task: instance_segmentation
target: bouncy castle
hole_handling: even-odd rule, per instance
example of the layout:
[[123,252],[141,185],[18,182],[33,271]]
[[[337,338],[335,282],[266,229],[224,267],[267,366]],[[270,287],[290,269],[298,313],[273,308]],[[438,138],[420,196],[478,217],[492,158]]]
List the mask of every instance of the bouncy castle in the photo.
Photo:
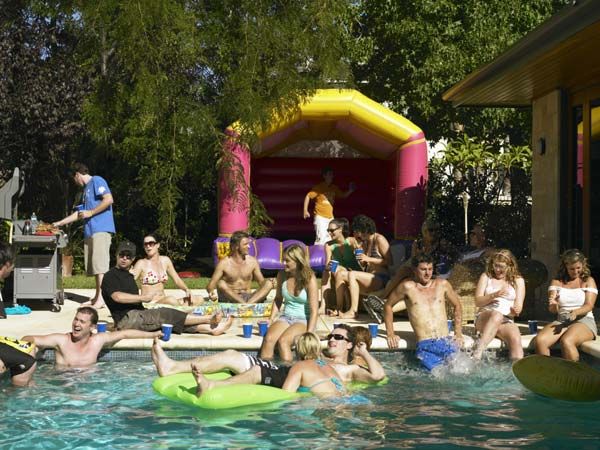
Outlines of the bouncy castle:
[[427,146],[423,132],[409,120],[354,90],[325,89],[317,91],[292,113],[272,121],[268,129],[259,133],[259,142],[252,150],[235,140],[236,124],[226,130],[232,139],[227,141],[225,149],[237,163],[235,168],[228,167],[221,170],[219,178],[219,237],[225,238],[235,231],[249,228],[249,196],[235,187],[242,178],[263,203],[274,222],[271,232],[272,238],[285,239],[295,238],[308,242],[315,240],[312,219],[302,219],[302,206],[304,197],[311,187],[321,181],[321,169],[328,166],[334,170],[334,184],[346,191],[350,182],[356,183],[356,191],[346,199],[337,200],[334,206],[334,216],[351,218],[357,214],[365,214],[374,219],[380,232],[398,239],[411,239],[417,236],[424,216],[427,175]]

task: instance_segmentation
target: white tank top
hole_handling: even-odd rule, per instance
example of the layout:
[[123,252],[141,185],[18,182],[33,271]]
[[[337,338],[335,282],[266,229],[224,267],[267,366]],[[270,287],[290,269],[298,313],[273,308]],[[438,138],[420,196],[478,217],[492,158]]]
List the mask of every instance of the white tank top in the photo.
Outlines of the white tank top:
[[[582,306],[585,302],[585,296],[586,292],[590,292],[598,294],[598,289],[586,287],[576,288],[566,288],[558,286],[550,286],[547,291],[557,291],[559,307],[559,316],[563,313],[569,312]],[[594,317],[591,311],[584,317]]]
[[[481,308],[485,310],[495,310],[501,313],[502,315],[507,316],[511,313],[510,309],[514,306],[514,302],[516,298],[516,292],[513,286],[507,283],[507,287],[508,293],[503,297],[495,297],[492,302]],[[499,279],[496,284],[494,279],[488,277],[488,280],[484,291],[486,295],[493,293],[501,289],[502,283]]]

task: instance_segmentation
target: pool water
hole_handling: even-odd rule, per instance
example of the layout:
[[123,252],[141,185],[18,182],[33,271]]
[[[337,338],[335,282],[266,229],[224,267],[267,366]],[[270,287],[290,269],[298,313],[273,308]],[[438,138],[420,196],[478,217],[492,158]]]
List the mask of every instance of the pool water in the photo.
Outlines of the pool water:
[[154,393],[150,385],[156,375],[151,361],[100,362],[96,368],[86,371],[57,372],[49,362],[40,364],[36,378],[37,387],[29,389],[13,389],[4,378],[0,384],[0,449],[26,449],[101,448],[105,449],[178,448],[374,448],[597,448],[600,437],[598,422],[598,403],[571,403],[543,398],[527,391],[513,378],[509,362],[492,360],[473,366],[467,363],[431,376],[420,369],[410,353],[380,354],[390,379],[387,385],[363,390],[358,399],[345,402],[320,401],[314,398],[305,398],[290,403],[226,411],[205,411],[174,403]]

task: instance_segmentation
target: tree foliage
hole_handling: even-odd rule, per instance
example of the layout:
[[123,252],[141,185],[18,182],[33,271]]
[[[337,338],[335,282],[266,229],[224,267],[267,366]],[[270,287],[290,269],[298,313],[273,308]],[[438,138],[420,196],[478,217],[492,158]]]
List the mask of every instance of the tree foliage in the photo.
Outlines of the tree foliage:
[[497,147],[491,144],[485,144],[464,135],[449,142],[444,151],[431,160],[428,194],[428,205],[430,212],[441,222],[445,236],[452,237],[458,244],[464,234],[464,214],[462,194],[468,193],[468,216],[469,224],[478,223],[486,228],[488,237],[498,246],[511,248],[517,255],[524,256],[528,254],[531,206],[528,199],[531,189],[530,179],[532,154],[529,147],[508,145]]
[[442,101],[442,94],[453,85],[482,65],[489,62],[559,9],[571,2],[567,0],[532,0],[525,2],[518,0],[412,0],[394,1],[361,1],[360,37],[370,43],[371,52],[365,58],[354,62],[353,71],[363,93],[379,101],[386,101],[392,109],[406,116],[423,129],[428,139],[435,142],[442,138],[454,138],[453,124],[463,125],[466,133],[489,142],[510,137],[510,142],[521,145],[528,142],[530,126],[529,110],[481,108],[455,108],[448,102]]

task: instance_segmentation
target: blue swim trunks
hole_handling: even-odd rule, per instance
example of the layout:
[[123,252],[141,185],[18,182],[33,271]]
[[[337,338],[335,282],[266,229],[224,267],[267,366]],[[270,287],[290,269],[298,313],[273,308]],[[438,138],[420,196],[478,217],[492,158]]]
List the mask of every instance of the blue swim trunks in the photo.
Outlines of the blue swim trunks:
[[445,362],[447,358],[454,354],[458,349],[454,341],[451,337],[447,337],[443,338],[429,339],[418,342],[416,348],[416,356],[426,368],[430,371],[435,367]]

